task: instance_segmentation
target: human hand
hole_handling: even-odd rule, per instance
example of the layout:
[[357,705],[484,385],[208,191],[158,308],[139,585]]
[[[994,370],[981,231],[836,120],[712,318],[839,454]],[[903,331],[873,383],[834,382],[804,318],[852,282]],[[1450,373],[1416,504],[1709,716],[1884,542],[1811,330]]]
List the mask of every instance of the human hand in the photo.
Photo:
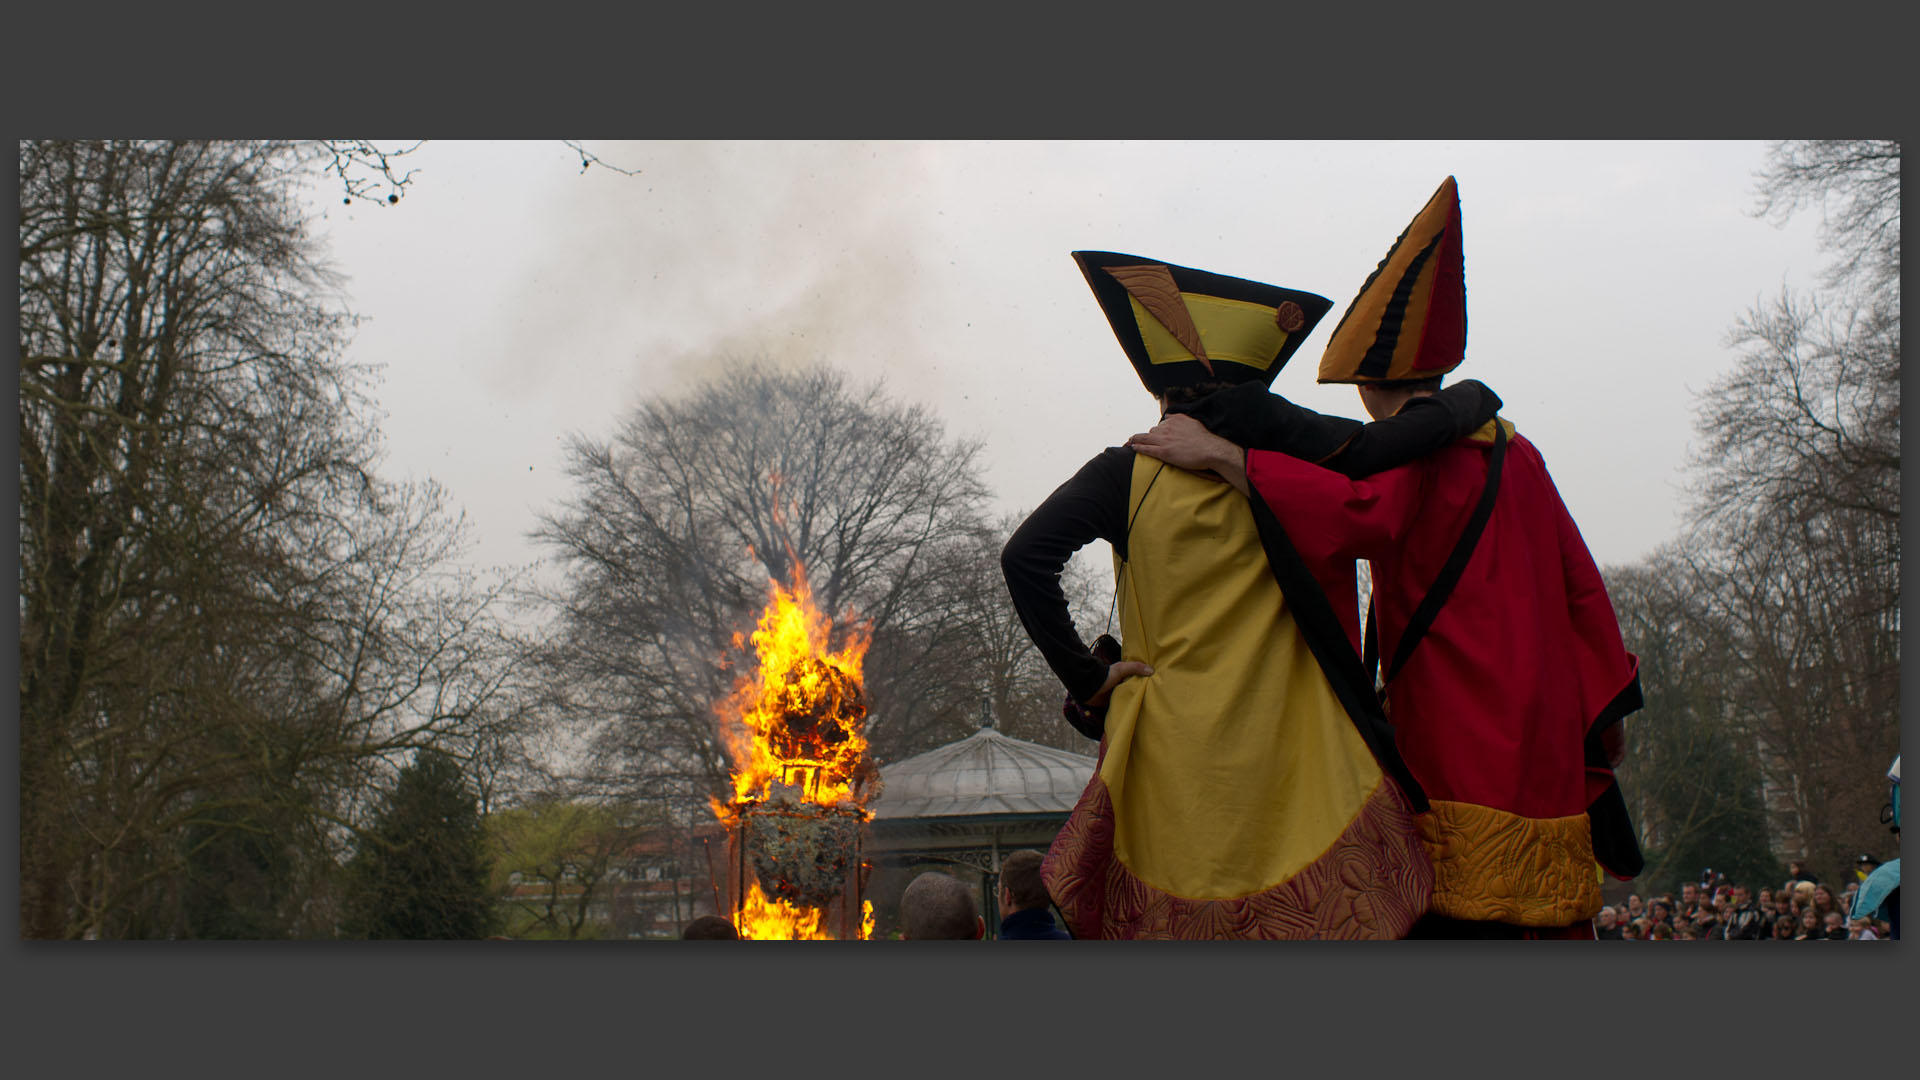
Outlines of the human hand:
[[1143,662],[1123,660],[1109,665],[1107,678],[1096,692],[1088,698],[1085,704],[1091,707],[1105,706],[1112,691],[1127,678],[1153,675],[1154,669]]
[[1186,414],[1170,414],[1148,432],[1132,435],[1125,444],[1143,454],[1190,471],[1207,471],[1224,461],[1240,459],[1240,448],[1228,441],[1211,433],[1200,421]]

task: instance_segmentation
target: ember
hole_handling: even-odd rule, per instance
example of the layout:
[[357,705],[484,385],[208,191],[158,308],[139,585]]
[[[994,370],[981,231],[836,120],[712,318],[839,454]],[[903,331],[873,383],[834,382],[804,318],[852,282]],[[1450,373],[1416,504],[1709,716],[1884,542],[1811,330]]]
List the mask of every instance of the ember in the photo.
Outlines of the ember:
[[871,636],[865,627],[852,628],[843,649],[831,651],[832,621],[814,606],[804,573],[796,564],[796,582],[791,591],[772,581],[770,600],[750,638],[758,657],[758,671],[743,678],[718,710],[733,766],[733,800],[714,804],[715,813],[731,832],[736,855],[736,924],[743,939],[833,939],[827,915],[838,899],[843,902],[842,932],[865,939],[871,934],[871,905],[862,901],[856,927],[850,904],[860,894],[860,832],[868,816],[864,806],[877,792],[876,774],[867,759],[861,667]]

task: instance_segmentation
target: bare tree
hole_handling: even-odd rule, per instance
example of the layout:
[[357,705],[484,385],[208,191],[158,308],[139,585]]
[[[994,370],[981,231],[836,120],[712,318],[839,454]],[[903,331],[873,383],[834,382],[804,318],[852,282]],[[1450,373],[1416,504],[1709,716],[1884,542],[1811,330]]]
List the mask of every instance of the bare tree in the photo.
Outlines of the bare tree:
[[[1026,515],[1017,513],[1001,517],[992,528],[977,530],[957,552],[954,572],[942,576],[940,605],[959,635],[954,645],[967,660],[959,672],[963,682],[951,691],[956,697],[972,697],[1001,731],[1015,737],[1084,753],[1093,753],[1096,746],[1067,723],[1060,710],[1066,693],[1028,635],[1008,597],[999,561],[1000,550]],[[1076,558],[1066,566],[1061,583],[1074,619],[1086,641],[1107,630],[1113,594],[1111,569],[1093,565],[1089,558]]]
[[1809,205],[1828,211],[1822,241],[1837,255],[1823,287],[1805,295],[1788,291],[1742,316],[1729,338],[1741,355],[1733,372],[1702,395],[1697,414],[1698,444],[1691,538],[1665,557],[1681,559],[1690,605],[1725,638],[1725,653],[1693,662],[1688,679],[1731,679],[1722,724],[1746,739],[1766,781],[1773,836],[1784,852],[1831,866],[1876,842],[1880,774],[1898,749],[1900,552],[1899,147],[1882,141],[1777,143],[1761,178],[1760,210],[1782,217]]
[[1897,299],[1900,269],[1900,145],[1892,140],[1803,140],[1775,142],[1759,179],[1760,213],[1782,222],[1804,208],[1819,207],[1823,217],[1823,240],[1837,258],[1828,270],[1828,282],[1835,287],[1862,288],[1870,292],[1892,290]]
[[568,580],[550,599],[560,616],[544,660],[564,699],[558,707],[592,725],[593,771],[608,792],[631,798],[670,798],[683,814],[703,814],[707,797],[724,791],[729,768],[715,726],[714,708],[753,661],[737,639],[767,600],[769,580],[789,584],[803,565],[817,605],[848,628],[854,620],[871,626],[874,639],[865,665],[870,741],[882,761],[928,747],[964,731],[977,699],[956,691],[948,671],[964,661],[965,635],[943,599],[977,535],[986,492],[977,475],[977,443],[948,440],[929,411],[892,402],[878,385],[858,389],[831,370],[777,371],[763,365],[731,366],[683,397],[658,397],[641,404],[611,439],[577,438],[568,449],[575,494],[560,513],[543,518],[537,535],[557,554]]
[[510,650],[491,618],[500,590],[446,569],[460,536],[434,488],[382,482],[360,372],[343,358],[352,319],[334,302],[336,282],[306,230],[297,195],[317,174],[319,146],[276,142],[26,142],[21,144],[20,610],[21,616],[22,932],[29,937],[181,935],[197,863],[237,831],[269,838],[291,875],[273,887],[269,923],[289,932],[326,933],[322,891],[347,834],[362,817],[367,783],[410,748],[472,735],[494,721]]

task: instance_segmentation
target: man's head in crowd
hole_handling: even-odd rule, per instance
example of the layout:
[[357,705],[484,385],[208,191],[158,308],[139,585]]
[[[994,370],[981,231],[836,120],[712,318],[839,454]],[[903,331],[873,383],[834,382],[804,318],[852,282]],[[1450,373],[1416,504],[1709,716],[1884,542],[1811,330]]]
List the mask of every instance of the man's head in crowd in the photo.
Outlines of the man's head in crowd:
[[693,920],[683,929],[682,940],[737,940],[739,936],[733,924],[726,919],[715,915],[706,915]]
[[1012,914],[1017,911],[1038,908],[1043,909],[1053,903],[1040,876],[1044,856],[1040,851],[1028,849],[1014,852],[1006,857],[1001,864],[999,901],[1005,914]]
[[911,940],[971,940],[984,938],[985,928],[972,890],[955,878],[939,872],[926,872],[915,878],[903,893],[901,904],[902,937]]

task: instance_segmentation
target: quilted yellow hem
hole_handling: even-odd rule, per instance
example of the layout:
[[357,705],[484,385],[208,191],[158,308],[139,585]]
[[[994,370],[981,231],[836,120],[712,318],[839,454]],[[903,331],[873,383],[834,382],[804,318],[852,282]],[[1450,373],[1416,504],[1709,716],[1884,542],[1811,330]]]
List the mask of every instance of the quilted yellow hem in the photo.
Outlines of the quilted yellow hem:
[[1416,826],[1433,863],[1435,879],[1431,907],[1441,915],[1464,920],[1496,921],[1531,927],[1562,927],[1595,916],[1602,904],[1587,815],[1535,819],[1471,803],[1433,800],[1431,812],[1416,816]]

